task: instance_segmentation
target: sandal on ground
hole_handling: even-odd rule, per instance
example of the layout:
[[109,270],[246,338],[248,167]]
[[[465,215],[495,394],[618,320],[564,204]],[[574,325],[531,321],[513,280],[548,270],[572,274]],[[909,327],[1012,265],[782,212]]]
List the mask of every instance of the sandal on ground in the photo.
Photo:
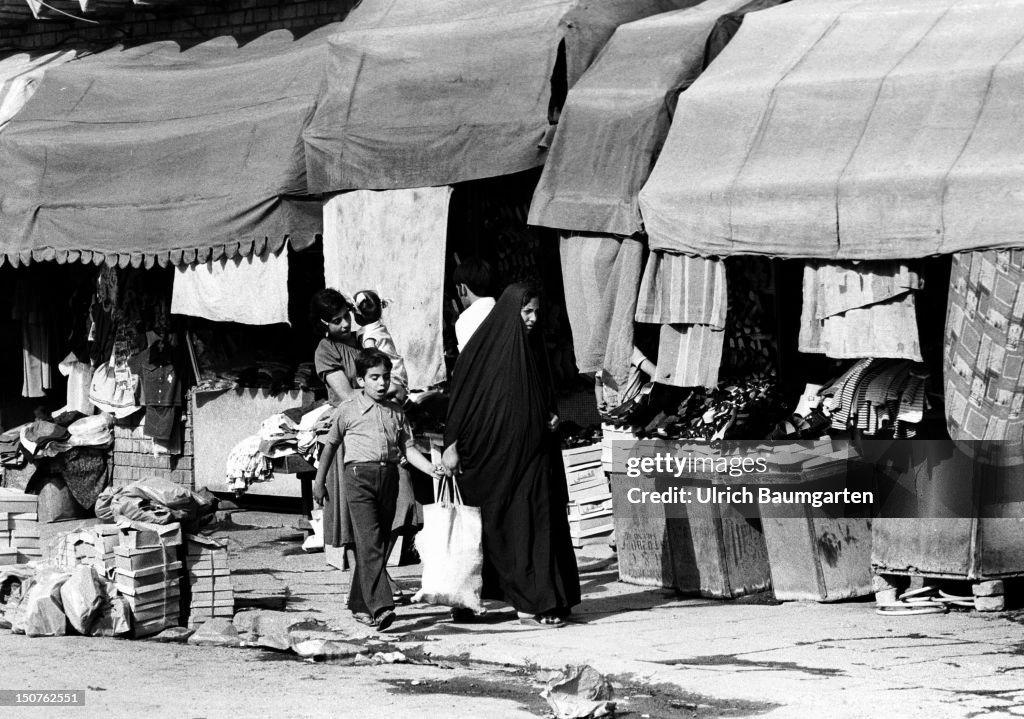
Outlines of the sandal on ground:
[[397,606],[402,606],[407,605],[411,603],[411,595],[403,591],[399,590],[393,593],[393,603]]
[[366,626],[375,626],[374,621],[372,617],[368,613],[360,612],[352,612],[351,616],[357,622]]
[[374,623],[377,631],[385,632],[394,622],[396,618],[395,612],[391,610],[385,610],[377,616]]
[[553,629],[560,628],[566,625],[562,618],[556,616],[546,615],[534,615],[519,618],[519,624],[536,628]]

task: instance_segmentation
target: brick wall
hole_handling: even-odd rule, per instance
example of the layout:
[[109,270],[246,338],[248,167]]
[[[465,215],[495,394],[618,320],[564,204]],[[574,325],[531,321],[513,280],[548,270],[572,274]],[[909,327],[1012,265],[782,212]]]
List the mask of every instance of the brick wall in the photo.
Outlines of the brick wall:
[[218,0],[207,4],[163,9],[132,6],[123,16],[98,20],[99,24],[80,21],[36,21],[14,26],[0,26],[0,49],[44,50],[59,47],[71,47],[96,43],[102,45],[124,42],[130,44],[163,40],[172,40],[193,43],[224,35],[232,35],[243,40],[277,29],[306,29],[342,20],[358,0]]
[[157,476],[165,478],[194,490],[193,458],[194,454],[190,419],[187,414],[183,416],[184,426],[183,455],[153,455],[152,440],[144,435],[139,423],[144,413],[140,413],[130,418],[130,424],[114,426],[114,443],[112,455],[113,471],[113,487],[121,487],[140,479]]

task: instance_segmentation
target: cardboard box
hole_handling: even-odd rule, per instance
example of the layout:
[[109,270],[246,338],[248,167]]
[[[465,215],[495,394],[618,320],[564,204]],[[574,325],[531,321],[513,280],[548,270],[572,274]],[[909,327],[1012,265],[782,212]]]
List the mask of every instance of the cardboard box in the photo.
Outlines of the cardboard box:
[[21,492],[10,488],[0,488],[0,513],[29,513],[33,514],[37,513],[39,497],[37,495],[27,494]]
[[594,444],[586,446],[562,450],[563,463],[566,469],[595,462],[599,462],[601,458],[601,444]]
[[122,577],[119,574],[115,576],[115,584],[118,590],[123,594],[129,596],[147,596],[151,598],[158,595],[169,594],[174,591],[180,592],[180,579],[176,577],[164,580],[160,578],[156,581],[145,583],[138,583]]
[[176,546],[135,549],[120,545],[114,549],[115,559],[115,566],[120,570],[138,570],[156,567],[162,567],[174,562],[177,556],[177,550]]
[[173,594],[166,594],[161,593],[157,596],[143,595],[124,595],[124,600],[131,610],[134,616],[155,616],[160,613],[177,615],[179,611],[180,597],[180,590],[176,590]]
[[163,525],[132,521],[123,521],[118,523],[120,545],[129,548],[138,549],[181,545],[183,540],[180,523],[172,523]]
[[118,568],[116,574],[120,583],[136,587],[155,584],[164,581],[180,579],[182,564],[178,560],[165,565],[134,570],[130,570]]

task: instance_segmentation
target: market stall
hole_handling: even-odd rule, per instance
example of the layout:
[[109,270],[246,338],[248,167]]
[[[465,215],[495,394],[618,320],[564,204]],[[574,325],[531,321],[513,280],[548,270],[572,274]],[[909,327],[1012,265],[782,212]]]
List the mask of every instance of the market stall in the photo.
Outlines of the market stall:
[[[109,380],[107,403],[90,403],[115,418],[108,479],[118,485],[157,474],[192,487],[196,470],[211,484],[208,466],[194,467],[192,413],[197,389],[215,393],[237,386],[284,401],[319,382],[300,371],[312,344],[305,318],[310,294],[323,283],[321,261],[299,251],[313,247],[322,225],[320,200],[307,194],[300,133],[307,121],[318,89],[327,36],[338,28],[333,24],[296,39],[290,32],[272,32],[241,47],[230,36],[185,48],[170,42],[108,49],[62,67],[63,75],[35,76],[35,94],[0,132],[0,153],[3,157],[0,262],[10,263],[2,270],[18,282],[35,272],[54,271],[85,286],[75,297],[67,279],[30,284],[27,298],[54,306],[50,316],[62,321],[73,316],[76,330],[99,348],[79,355],[93,385]],[[68,348],[28,345],[31,333],[25,335],[25,368],[60,362]],[[3,426],[7,429],[32,416],[30,404],[3,392]],[[217,418],[232,427],[261,422],[261,409],[244,403]],[[145,397],[147,377],[165,377],[172,369],[176,380],[169,395]],[[219,481],[225,481],[225,457],[219,457]],[[170,352],[156,356],[155,343],[165,343]],[[300,495],[297,482],[279,493]],[[47,399],[43,411],[57,408]]]
[[[652,250],[731,260],[738,255],[785,257],[804,265],[798,350],[844,361],[847,368],[826,403],[832,424],[867,434],[884,428],[896,437],[949,438],[992,471],[1019,472],[1024,433],[1020,349],[1021,318],[1018,174],[1017,83],[1020,41],[1024,34],[1024,5],[1014,0],[989,3],[905,2],[792,3],[748,15],[735,38],[680,98],[665,145],[639,199]],[[875,534],[873,561],[880,572],[980,579],[1021,573],[1017,535],[1022,504],[1004,495],[998,515],[982,519],[988,559],[956,557],[977,541],[970,529],[940,537],[929,529],[923,500]],[[929,427],[929,417],[945,414],[945,422]],[[900,379],[901,393],[880,385]],[[969,507],[977,523],[985,505]],[[917,473],[928,465],[916,462],[905,469]]]

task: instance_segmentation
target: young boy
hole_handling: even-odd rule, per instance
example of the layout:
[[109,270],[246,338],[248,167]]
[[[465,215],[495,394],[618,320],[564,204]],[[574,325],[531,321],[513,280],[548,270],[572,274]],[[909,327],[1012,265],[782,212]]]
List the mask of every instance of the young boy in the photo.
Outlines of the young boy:
[[395,621],[392,589],[386,573],[386,553],[395,512],[399,483],[398,464],[403,454],[415,468],[429,474],[436,472],[429,460],[415,447],[410,427],[403,411],[399,406],[385,399],[389,388],[392,363],[387,354],[374,348],[360,350],[355,362],[357,382],[362,391],[339,405],[326,440],[313,489],[314,497],[322,504],[327,492],[325,481],[330,466],[339,450],[344,464],[344,492],[355,538],[356,564],[352,579],[348,605],[356,619],[384,631]]

